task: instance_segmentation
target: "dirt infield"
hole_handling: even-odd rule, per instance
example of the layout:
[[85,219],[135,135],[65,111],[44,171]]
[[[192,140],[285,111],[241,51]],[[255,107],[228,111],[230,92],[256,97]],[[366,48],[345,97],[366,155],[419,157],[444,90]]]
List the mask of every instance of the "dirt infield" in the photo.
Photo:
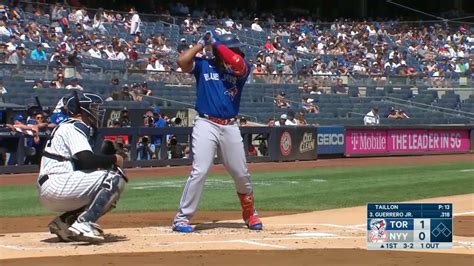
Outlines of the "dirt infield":
[[[106,216],[101,222],[107,233],[107,240],[100,245],[92,245],[81,243],[60,243],[44,230],[51,217],[22,217],[0,218],[0,251],[1,265],[137,265],[145,264],[166,265],[347,265],[473,265],[474,257],[474,235],[472,230],[474,223],[474,194],[463,195],[424,200],[420,202],[451,202],[455,205],[454,246],[452,250],[424,251],[366,251],[366,211],[364,206],[304,213],[264,212],[262,217],[266,228],[261,232],[255,232],[245,229],[238,212],[199,212],[194,222],[200,224],[196,233],[188,234],[180,234],[171,231],[169,226],[175,212],[111,214]],[[355,158],[290,163],[250,164],[251,171],[264,171],[279,169],[359,166],[397,164],[431,163],[474,160],[474,154],[466,155],[442,155],[411,157]],[[187,175],[190,167],[174,167],[154,169],[130,169],[129,176],[152,176]],[[15,184],[31,184],[35,182],[35,175],[0,176],[0,185]],[[221,172],[223,167],[216,166],[214,172]]]
[[[468,233],[459,230],[459,226],[455,227],[454,248],[449,250],[398,252],[366,251],[366,206],[355,207],[270,217],[263,218],[265,230],[260,232],[250,231],[246,229],[240,220],[223,220],[199,224],[196,233],[184,234],[172,232],[169,226],[143,226],[131,228],[123,228],[107,229],[106,241],[99,245],[93,245],[81,243],[58,243],[56,238],[45,232],[10,233],[0,236],[0,254],[7,264],[18,265],[41,265],[79,265],[89,262],[101,265],[125,265],[143,263],[158,265],[162,264],[185,265],[188,261],[192,265],[242,265],[249,261],[258,261],[260,265],[335,265],[339,264],[352,265],[366,265],[370,264],[383,265],[420,265],[430,262],[434,265],[472,265],[474,244],[474,237],[459,235]],[[452,202],[458,215],[456,224],[465,224],[472,229],[473,217],[463,218],[467,214],[473,214],[474,194],[428,199],[418,202]],[[109,227],[104,220],[104,226]]]
[[209,250],[189,252],[185,251],[152,253],[136,253],[104,254],[89,256],[32,258],[19,260],[6,260],[4,265],[19,266],[44,265],[59,266],[68,265],[72,266],[97,265],[182,265],[186,266],[193,265],[259,265],[286,266],[290,265],[301,266],[328,265],[381,265],[388,266],[411,265],[472,265],[473,256],[469,255],[449,254],[417,253],[411,252],[378,251],[374,252],[356,249],[304,249],[291,251],[283,250],[233,250],[229,251]]

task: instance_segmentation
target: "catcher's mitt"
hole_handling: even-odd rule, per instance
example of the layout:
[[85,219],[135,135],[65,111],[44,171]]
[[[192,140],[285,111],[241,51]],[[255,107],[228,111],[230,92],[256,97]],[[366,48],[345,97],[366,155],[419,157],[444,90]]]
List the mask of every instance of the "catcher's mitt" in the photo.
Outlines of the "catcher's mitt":
[[[110,140],[104,140],[101,147],[101,153],[106,155],[110,155],[117,154],[122,156],[123,157],[124,157],[121,153],[117,146],[117,144]],[[123,170],[119,167],[118,166],[114,166],[113,168],[120,173],[125,180],[127,182],[128,182],[128,178]],[[122,152],[123,154],[123,149]]]
[[116,145],[113,141],[109,140],[104,140],[101,147],[101,153],[105,155],[111,155],[116,154],[118,149],[117,149]]

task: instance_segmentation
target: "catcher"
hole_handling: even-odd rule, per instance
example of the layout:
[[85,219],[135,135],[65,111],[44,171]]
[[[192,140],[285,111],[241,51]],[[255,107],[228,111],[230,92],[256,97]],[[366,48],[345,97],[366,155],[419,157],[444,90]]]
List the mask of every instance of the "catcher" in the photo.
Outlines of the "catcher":
[[98,129],[104,113],[100,107],[102,103],[101,97],[92,93],[83,93],[81,97],[76,94],[65,99],[65,104],[70,118],[60,123],[53,131],[47,143],[42,157],[37,185],[41,204],[50,210],[63,213],[48,224],[49,232],[57,235],[60,241],[99,241],[104,239],[103,231],[96,221],[115,206],[124,188],[127,178],[120,169],[123,164],[123,159],[120,155],[112,154],[99,154],[93,153],[89,140]]

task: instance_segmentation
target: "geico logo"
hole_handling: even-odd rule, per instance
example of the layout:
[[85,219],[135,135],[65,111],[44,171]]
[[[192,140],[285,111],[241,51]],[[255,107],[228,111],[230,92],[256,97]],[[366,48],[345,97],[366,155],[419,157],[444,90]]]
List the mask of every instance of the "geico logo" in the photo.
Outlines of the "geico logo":
[[329,134],[318,134],[317,138],[318,142],[318,145],[343,145],[344,143],[344,134],[340,133],[341,134],[331,134],[327,133]]

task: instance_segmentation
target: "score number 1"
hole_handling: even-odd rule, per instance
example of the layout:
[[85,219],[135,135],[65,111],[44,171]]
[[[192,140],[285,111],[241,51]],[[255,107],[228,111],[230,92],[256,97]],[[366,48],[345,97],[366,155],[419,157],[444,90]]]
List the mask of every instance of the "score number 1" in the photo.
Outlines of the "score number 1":
[[415,219],[414,242],[430,242],[430,232],[431,220],[429,219]]

